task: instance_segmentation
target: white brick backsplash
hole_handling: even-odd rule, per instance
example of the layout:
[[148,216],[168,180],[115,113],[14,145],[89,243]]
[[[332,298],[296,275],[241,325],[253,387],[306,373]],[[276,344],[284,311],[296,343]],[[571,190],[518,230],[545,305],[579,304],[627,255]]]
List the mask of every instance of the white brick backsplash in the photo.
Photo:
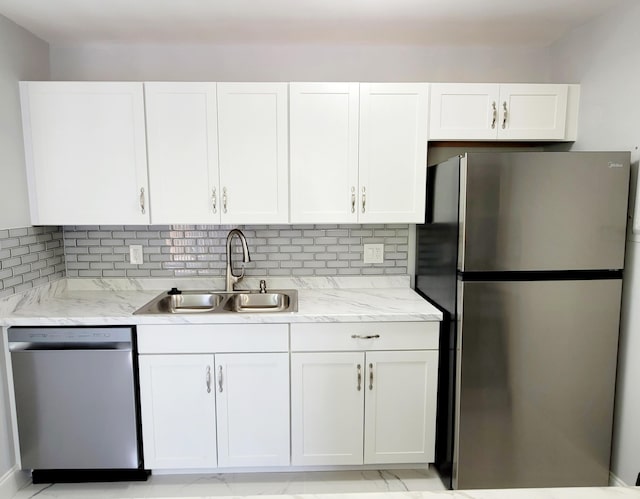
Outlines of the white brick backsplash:
[[[63,226],[65,250],[66,276],[71,277],[153,277],[224,276],[227,232],[236,226],[175,225],[171,226]],[[245,266],[247,276],[379,275],[407,273],[408,224],[351,225],[297,225],[239,226],[247,238],[252,261]],[[363,263],[363,243],[385,243],[385,263],[372,265]],[[143,245],[143,265],[130,265],[128,247],[131,243]],[[240,244],[233,240],[234,268],[241,264]],[[8,233],[6,239],[16,237]]]
[[[61,227],[26,227],[0,231],[0,298],[28,290],[34,287],[63,278],[65,274],[65,260],[63,252],[63,233]],[[73,259],[78,255],[87,253],[86,248],[80,249],[73,246],[73,250],[79,250],[71,255]],[[88,237],[85,232],[84,238]]]

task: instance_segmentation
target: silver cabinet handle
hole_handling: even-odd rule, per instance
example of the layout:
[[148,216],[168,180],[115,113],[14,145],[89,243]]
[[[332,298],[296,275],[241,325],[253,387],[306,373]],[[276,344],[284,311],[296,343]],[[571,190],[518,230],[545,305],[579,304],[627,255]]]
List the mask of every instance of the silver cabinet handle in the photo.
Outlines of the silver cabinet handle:
[[379,334],[367,335],[360,335],[355,334],[351,335],[352,340],[353,339],[373,339],[380,338],[380,336]]
[[219,366],[218,371],[218,389],[221,394],[223,391],[223,367],[221,366]]
[[225,186],[223,189],[223,211],[226,215],[227,211],[227,190]]
[[216,212],[217,214],[217,195],[216,188],[213,188],[212,193],[212,207],[214,215]]
[[357,364],[357,391],[361,391],[362,374],[361,369],[361,365],[359,364]]
[[365,213],[366,207],[366,189],[363,185],[362,190],[362,213]]
[[493,101],[492,104],[492,117],[491,128],[494,129],[495,129],[497,120],[497,106],[495,101]]
[[141,213],[144,214],[146,213],[145,206],[145,201],[144,188],[141,188],[140,191],[140,203]]
[[503,102],[503,116],[502,129],[505,129],[508,117],[507,103],[506,102]]
[[355,213],[356,200],[355,187],[352,186],[351,191],[351,213]]
[[211,367],[209,366],[207,366],[206,371],[206,383],[207,393],[211,393]]
[[373,365],[371,362],[369,365],[369,390],[373,390],[373,381],[374,377],[373,370]]

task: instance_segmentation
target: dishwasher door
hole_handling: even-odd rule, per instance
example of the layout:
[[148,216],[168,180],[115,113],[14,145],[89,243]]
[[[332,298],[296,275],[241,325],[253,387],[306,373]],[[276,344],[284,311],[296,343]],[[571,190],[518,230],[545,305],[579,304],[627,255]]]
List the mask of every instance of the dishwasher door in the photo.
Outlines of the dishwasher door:
[[[28,330],[11,328],[10,333],[10,346],[15,392],[22,469],[121,469],[138,468],[141,462],[138,450],[137,418],[132,341],[113,341],[120,333],[132,337],[132,330],[125,328],[112,328],[84,330],[75,328]],[[16,342],[18,332],[25,339],[24,334],[30,335],[31,341]],[[75,340],[64,337],[66,330]]]

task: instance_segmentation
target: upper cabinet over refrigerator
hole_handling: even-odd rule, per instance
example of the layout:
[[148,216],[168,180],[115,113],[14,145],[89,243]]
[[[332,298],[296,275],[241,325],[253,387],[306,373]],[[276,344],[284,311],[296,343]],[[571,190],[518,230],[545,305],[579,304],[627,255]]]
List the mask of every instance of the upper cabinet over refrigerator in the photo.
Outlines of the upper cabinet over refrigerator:
[[577,85],[555,84],[488,84],[444,83],[431,85],[430,116],[430,140],[511,140],[542,141],[575,140],[574,124],[579,90]]

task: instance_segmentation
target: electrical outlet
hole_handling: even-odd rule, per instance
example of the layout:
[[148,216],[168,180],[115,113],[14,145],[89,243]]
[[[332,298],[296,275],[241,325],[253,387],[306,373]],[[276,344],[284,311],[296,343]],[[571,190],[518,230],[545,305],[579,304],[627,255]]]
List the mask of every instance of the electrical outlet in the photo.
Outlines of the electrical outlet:
[[384,244],[364,244],[364,263],[369,264],[383,263],[384,259]]
[[129,249],[130,251],[130,264],[138,265],[143,263],[143,252],[142,245],[130,245]]

